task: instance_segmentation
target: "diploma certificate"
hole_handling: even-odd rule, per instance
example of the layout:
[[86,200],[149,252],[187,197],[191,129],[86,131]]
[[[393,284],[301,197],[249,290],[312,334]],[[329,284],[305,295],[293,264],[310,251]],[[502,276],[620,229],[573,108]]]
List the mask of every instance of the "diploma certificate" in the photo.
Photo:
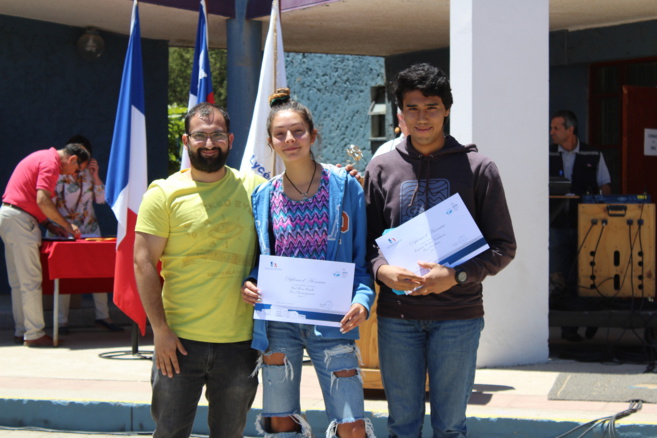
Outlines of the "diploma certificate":
[[351,306],[355,265],[351,263],[261,255],[258,272],[258,286],[261,291],[262,301],[255,304],[254,319],[339,327],[340,322]]
[[419,275],[424,275],[429,271],[420,267],[416,262],[421,261],[437,263],[449,267],[455,267],[488,249],[488,245],[458,193],[415,217],[396,228],[389,230],[382,236],[375,240],[390,265],[402,267]]

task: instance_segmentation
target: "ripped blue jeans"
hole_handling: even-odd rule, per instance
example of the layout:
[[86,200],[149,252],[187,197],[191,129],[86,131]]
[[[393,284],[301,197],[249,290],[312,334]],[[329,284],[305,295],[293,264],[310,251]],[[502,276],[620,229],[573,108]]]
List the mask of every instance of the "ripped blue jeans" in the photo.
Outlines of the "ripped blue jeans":
[[[364,398],[359,366],[359,355],[354,340],[324,338],[316,335],[312,325],[268,321],[267,330],[270,348],[263,354],[285,353],[285,365],[262,365],[263,403],[262,417],[277,417],[292,416],[301,427],[301,434],[287,433],[275,434],[279,437],[310,436],[310,427],[301,416],[300,397],[300,384],[304,347],[310,357],[317,374],[323,395],[328,419],[330,423],[327,437],[334,436],[338,424],[349,423],[365,419],[367,432],[371,430],[370,420],[364,418]],[[358,370],[354,377],[336,377],[334,373],[346,370]],[[268,437],[272,433],[264,431],[259,418],[257,426]]]

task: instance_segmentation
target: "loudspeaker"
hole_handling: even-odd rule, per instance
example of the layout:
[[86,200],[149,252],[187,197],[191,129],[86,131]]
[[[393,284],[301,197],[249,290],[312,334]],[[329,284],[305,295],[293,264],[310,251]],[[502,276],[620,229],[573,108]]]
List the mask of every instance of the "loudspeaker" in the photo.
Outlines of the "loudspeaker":
[[655,204],[578,204],[578,295],[582,297],[610,297],[643,298],[655,298]]

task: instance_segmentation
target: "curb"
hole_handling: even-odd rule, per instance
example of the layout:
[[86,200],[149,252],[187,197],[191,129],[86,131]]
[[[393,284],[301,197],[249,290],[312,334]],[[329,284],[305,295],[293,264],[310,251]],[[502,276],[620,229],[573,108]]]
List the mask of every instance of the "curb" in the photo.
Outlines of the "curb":
[[[132,432],[141,433],[154,431],[154,423],[150,415],[150,404],[110,402],[75,402],[60,400],[30,400],[1,398],[0,403],[0,425],[7,427],[40,427],[65,431],[69,430],[95,432]],[[517,437],[552,438],[562,435],[581,424],[570,421],[538,420],[525,419],[468,417],[469,438],[504,438]],[[640,437],[657,436],[657,425],[617,424],[616,429],[624,435]],[[324,411],[316,410],[305,411],[305,416],[312,428],[314,437],[324,437],[328,423]],[[371,419],[376,437],[387,436],[386,424],[387,418],[386,414],[366,412],[366,416]],[[193,429],[193,434],[208,435],[209,431],[206,420],[208,407],[201,405],[198,409]],[[244,432],[245,436],[258,436],[255,426],[255,420],[261,409],[251,409]],[[430,431],[430,417],[425,415],[424,432]]]

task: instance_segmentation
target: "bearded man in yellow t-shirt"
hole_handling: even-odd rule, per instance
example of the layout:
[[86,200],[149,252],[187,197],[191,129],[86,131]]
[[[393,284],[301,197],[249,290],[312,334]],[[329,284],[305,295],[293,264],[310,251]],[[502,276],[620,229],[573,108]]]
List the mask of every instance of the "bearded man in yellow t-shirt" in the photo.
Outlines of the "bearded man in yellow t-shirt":
[[[181,137],[190,157],[191,167],[151,184],[140,206],[136,228],[135,251],[135,272],[140,295],[154,334],[154,356],[152,374],[152,415],[156,423],[155,437],[189,436],[202,390],[205,385],[209,407],[208,422],[211,436],[230,438],[242,437],[247,414],[254,399],[257,387],[257,377],[251,375],[256,366],[257,352],[250,348],[253,327],[252,308],[240,299],[241,281],[249,274],[254,262],[257,246],[250,201],[252,191],[265,180],[253,173],[243,174],[225,165],[233,141],[229,117],[225,110],[213,104],[202,103],[190,109],[185,119],[185,134]],[[156,266],[161,261],[162,286]]]

